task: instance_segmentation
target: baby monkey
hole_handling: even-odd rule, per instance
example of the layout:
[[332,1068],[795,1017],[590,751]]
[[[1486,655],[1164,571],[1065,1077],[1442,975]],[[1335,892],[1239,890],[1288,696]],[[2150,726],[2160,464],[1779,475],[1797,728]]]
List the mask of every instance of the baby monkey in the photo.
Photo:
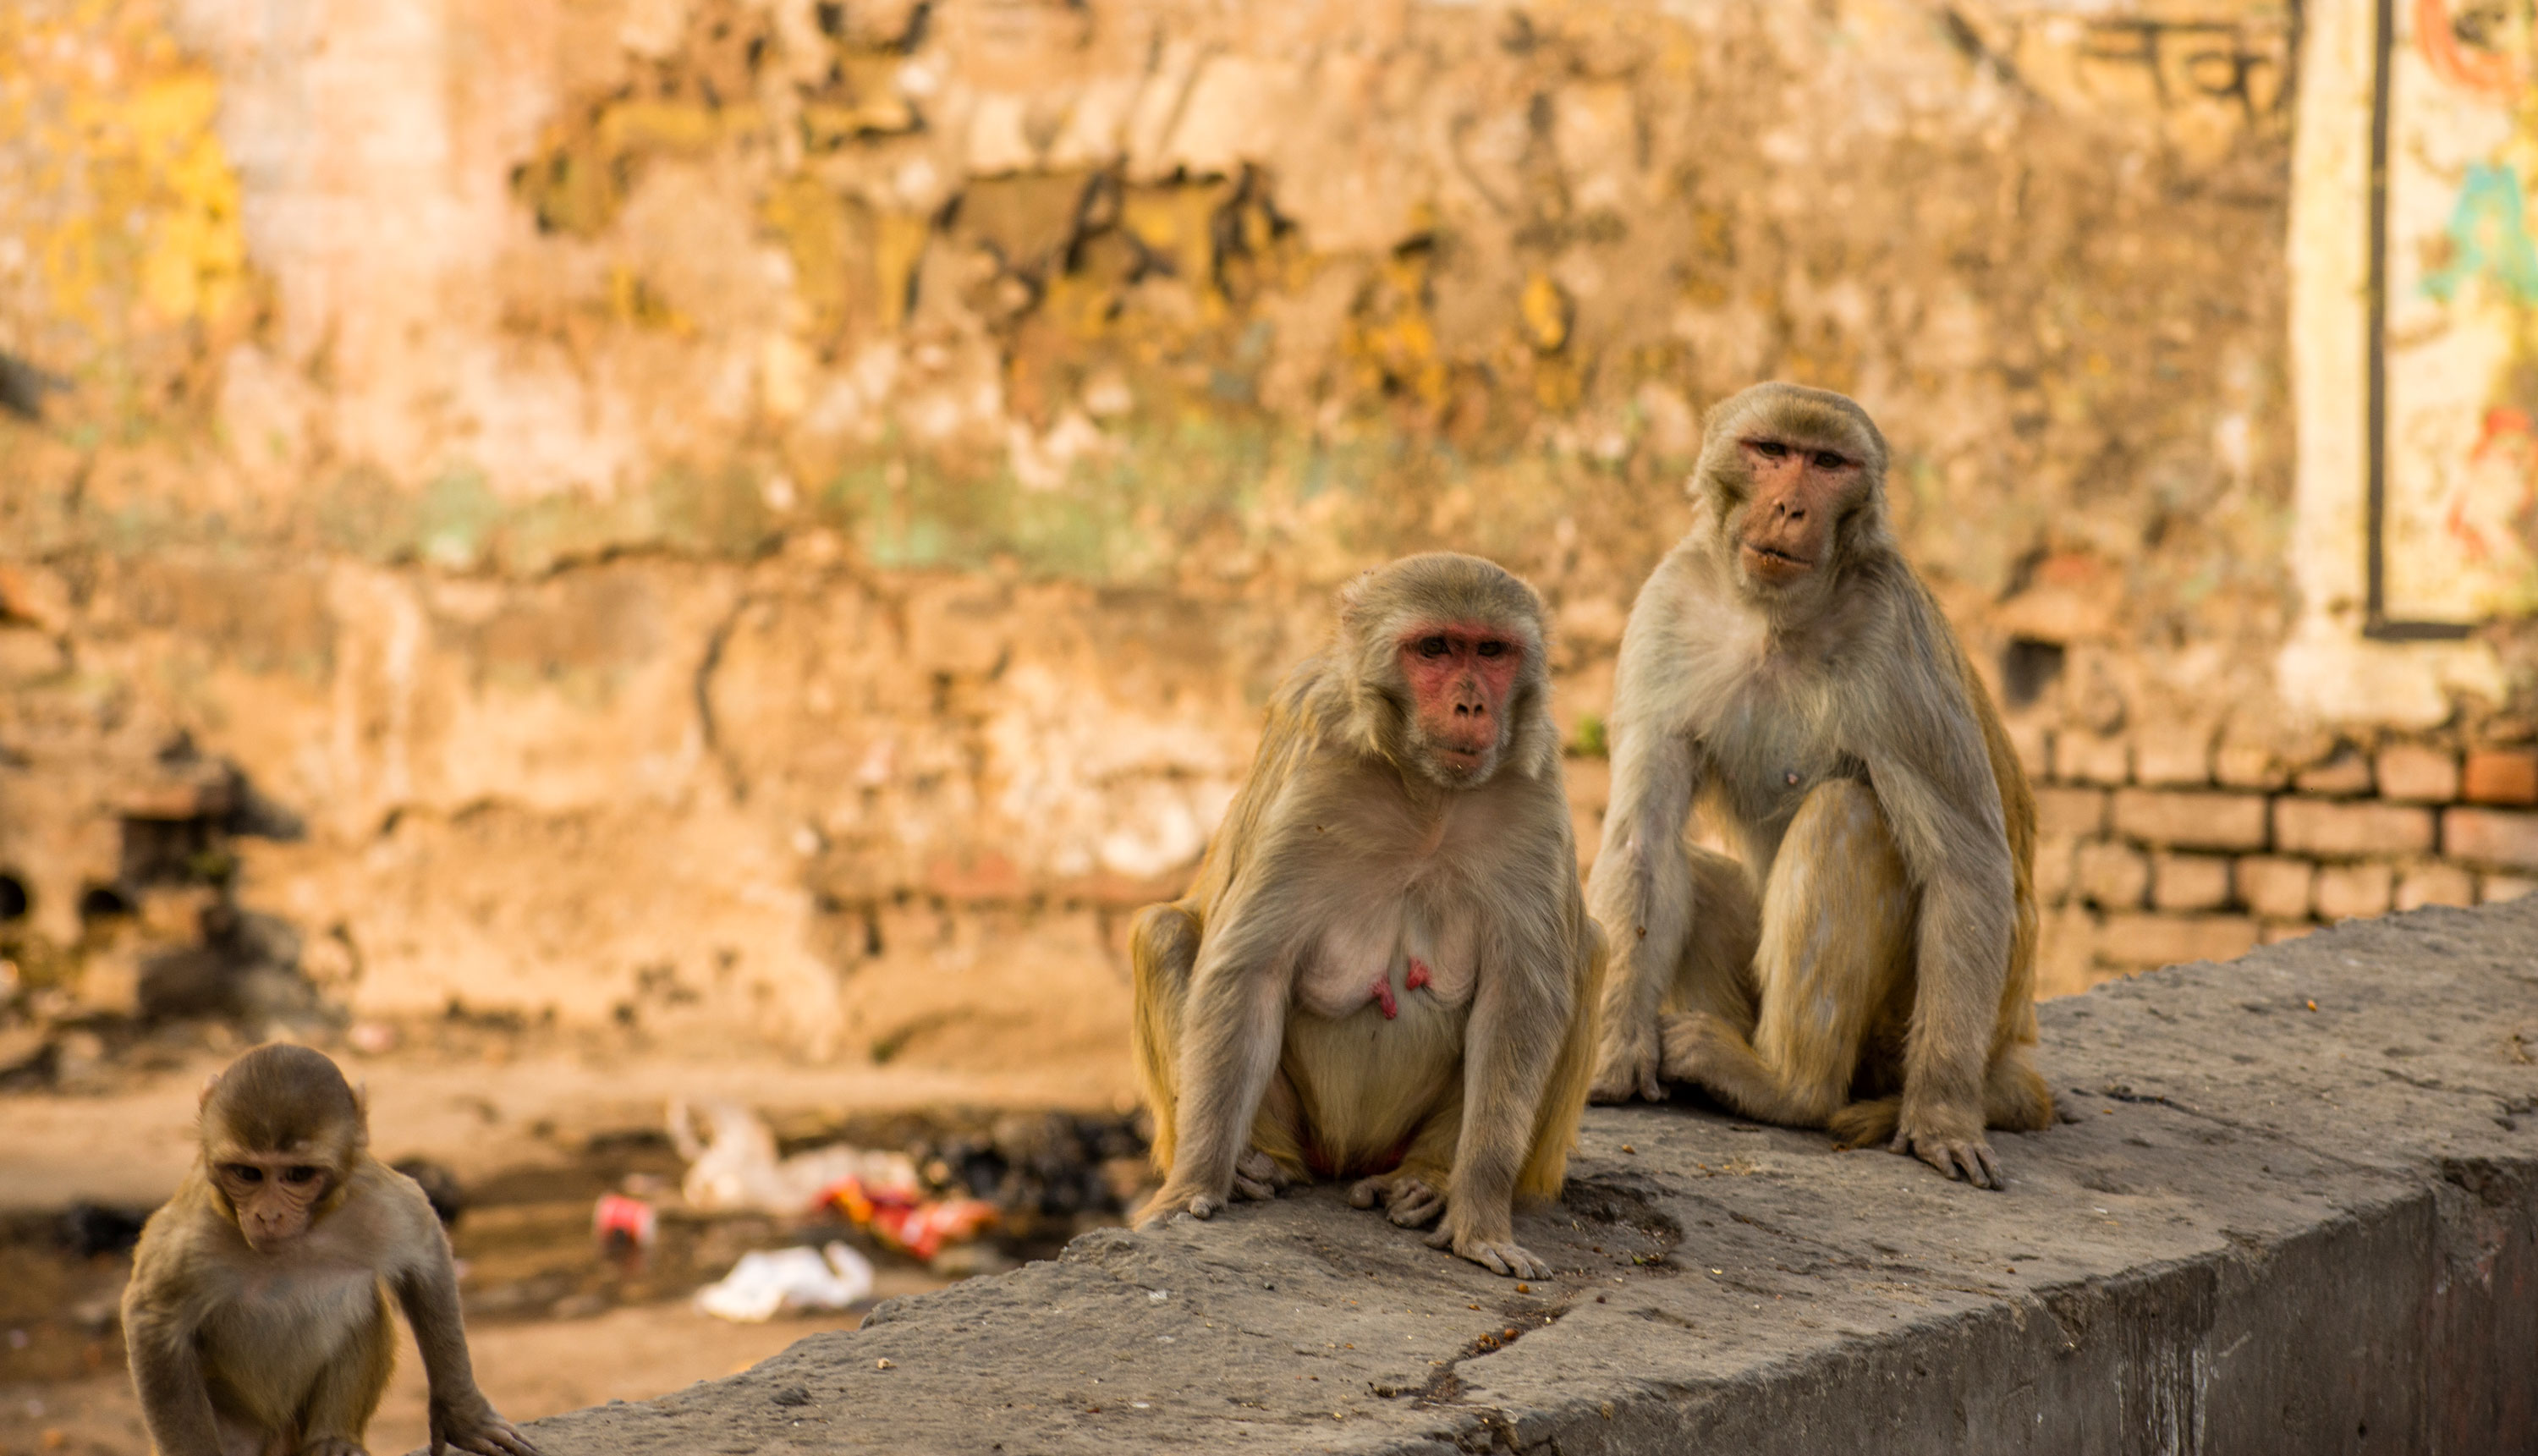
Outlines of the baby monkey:
[[535,1447],[492,1409],[472,1378],[449,1244],[422,1189],[368,1155],[366,1105],[328,1057],[307,1048],[276,1043],[250,1051],[206,1085],[200,1100],[200,1156],[175,1194],[145,1225],[122,1307],[130,1366],[151,1437],[160,1456],[360,1456],[366,1428],[389,1379],[395,1349],[387,1297],[393,1291],[414,1332],[429,1377],[430,1451],[451,1447],[485,1456],[535,1456]]

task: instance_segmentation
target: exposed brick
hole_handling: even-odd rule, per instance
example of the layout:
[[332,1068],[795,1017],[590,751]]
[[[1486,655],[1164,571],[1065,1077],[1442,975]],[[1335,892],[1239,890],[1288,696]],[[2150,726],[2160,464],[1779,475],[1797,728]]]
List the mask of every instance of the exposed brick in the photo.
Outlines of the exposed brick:
[[2198,960],[2222,960],[2236,958],[2258,944],[2258,922],[2251,917],[2225,915],[2172,915],[2122,913],[2107,915],[2098,934],[2098,954],[2105,960],[2124,965],[2155,966]]
[[2081,844],[2076,860],[2075,883],[2082,895],[2095,904],[2110,908],[2132,908],[2141,905],[2148,888],[2150,868],[2144,856],[2124,845],[2106,841],[2094,841]]
[[2121,738],[2065,730],[2055,735],[2053,759],[2057,776],[2064,780],[2114,786],[2128,782],[2130,763],[2129,744]]
[[2301,921],[2297,922],[2268,922],[2263,927],[2261,935],[2263,944],[2272,945],[2298,939],[2312,933],[2320,927],[2310,922]]
[[2387,913],[2392,903],[2393,872],[2389,865],[2378,863],[2322,866],[2317,874],[2315,894],[2318,917],[2328,921],[2374,917]]
[[2538,880],[2515,876],[2488,875],[2479,878],[2479,903],[2486,904],[2506,902],[2538,891]]
[[2113,818],[2118,832],[2157,846],[2207,849],[2260,849],[2266,846],[2266,801],[2262,796],[2222,792],[2124,790],[2113,795]]
[[2075,861],[2077,840],[2067,835],[2044,834],[2039,836],[2035,862],[2035,891],[2039,901],[2046,904],[2058,904],[2070,896],[2075,883]]
[[2429,904],[2466,906],[2476,902],[2476,885],[2473,875],[2454,866],[2435,863],[2417,865],[2405,871],[2398,884],[2395,899],[2396,909],[2409,910]]
[[2055,787],[2047,786],[2036,790],[2039,833],[2086,837],[2104,833],[2109,795],[2104,789]]
[[2145,785],[2187,787],[2207,785],[2212,779],[2211,729],[2208,725],[2171,724],[2142,730],[2132,740],[2132,774],[2134,781]]
[[2328,796],[2359,796],[2371,794],[2372,787],[2371,764],[2357,750],[2345,749],[2326,761],[2296,775],[2295,785],[2302,793]]
[[2389,747],[2378,755],[2375,767],[2380,796],[2401,802],[2445,803],[2457,798],[2460,778],[2457,757],[2446,750],[2421,745],[2400,744]]
[[2041,781],[2052,777],[2051,744],[2052,734],[2043,724],[2031,718],[2010,720],[2004,725],[2015,755],[2024,770],[2032,780]]
[[2174,911],[2219,909],[2229,903],[2232,896],[2231,861],[2224,856],[2160,854],[2152,859],[2152,902],[2158,909]]
[[2272,750],[2262,744],[2225,741],[2214,753],[2214,775],[2225,786],[2245,789],[2277,789],[2287,784],[2289,776]]
[[2274,838],[2276,847],[2289,852],[2335,857],[2429,852],[2434,848],[2435,819],[2432,810],[2367,802],[2342,802],[2285,797],[2274,801]]
[[2255,912],[2270,919],[2304,920],[2312,912],[2315,867],[2310,861],[2276,857],[2247,857],[2237,862],[2234,880],[2241,899]]
[[2467,755],[2463,775],[2462,797],[2475,803],[2524,805],[2538,803],[2538,750],[2476,750]]
[[2442,812],[2443,852],[2450,858],[2518,869],[2538,869],[2538,814],[2480,809],[2453,809]]

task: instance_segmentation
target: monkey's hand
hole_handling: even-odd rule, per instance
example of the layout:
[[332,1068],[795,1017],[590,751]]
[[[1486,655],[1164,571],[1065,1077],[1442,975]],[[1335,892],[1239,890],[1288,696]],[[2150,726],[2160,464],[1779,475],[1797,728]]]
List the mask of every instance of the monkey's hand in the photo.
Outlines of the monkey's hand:
[[1226,1206],[1227,1199],[1175,1182],[1168,1184],[1154,1195],[1136,1217],[1133,1226],[1142,1231],[1160,1227],[1177,1214],[1185,1212],[1198,1219],[1207,1220]]
[[1551,1276],[1551,1267],[1513,1241],[1510,1230],[1474,1231],[1452,1210],[1441,1226],[1425,1239],[1430,1247],[1449,1250],[1456,1255],[1480,1264],[1501,1276],[1541,1281]]
[[1283,1189],[1293,1183],[1293,1178],[1264,1153],[1252,1148],[1237,1160],[1234,1183],[1236,1197],[1260,1201],[1274,1200]]
[[463,1403],[434,1400],[429,1415],[430,1456],[440,1456],[444,1446],[480,1456],[539,1456],[534,1445],[500,1415],[481,1396],[470,1392],[472,1399]]
[[1626,1102],[1636,1095],[1650,1101],[1665,1101],[1667,1094],[1658,1078],[1661,1055],[1658,1029],[1652,1019],[1630,1019],[1636,1025],[1623,1025],[1618,1021],[1606,1024],[1598,1046],[1596,1068],[1589,1090],[1590,1100],[1600,1103]]
[[1997,1191],[2006,1185],[1997,1158],[1986,1140],[1978,1107],[1969,1116],[1911,1107],[1907,1103],[1888,1151],[1915,1156],[1953,1179],[1963,1179],[1980,1188]]
[[1350,1188],[1349,1203],[1357,1209],[1371,1209],[1380,1201],[1391,1224],[1405,1228],[1423,1227],[1436,1220],[1446,1207],[1445,1191],[1421,1173],[1405,1170],[1362,1179]]

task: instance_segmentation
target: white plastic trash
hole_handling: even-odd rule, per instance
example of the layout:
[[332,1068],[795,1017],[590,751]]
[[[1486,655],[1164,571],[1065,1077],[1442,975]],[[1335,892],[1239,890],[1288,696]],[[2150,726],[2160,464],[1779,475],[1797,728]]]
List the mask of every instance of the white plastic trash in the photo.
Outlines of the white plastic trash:
[[696,1305],[705,1312],[733,1322],[765,1322],[780,1310],[843,1309],[872,1293],[876,1273],[866,1257],[842,1242],[831,1242],[819,1251],[805,1246],[745,1254],[725,1279],[697,1292]]
[[[668,1105],[668,1127],[678,1153],[688,1165],[682,1189],[689,1206],[705,1212],[752,1209],[784,1216],[800,1215],[816,1206],[825,1191],[850,1176],[869,1188],[916,1188],[914,1164],[904,1154],[863,1150],[841,1145],[815,1149],[778,1160],[773,1133],[750,1110],[730,1102],[710,1101],[692,1106],[675,1098]],[[701,1140],[695,1124],[701,1118],[708,1134]]]

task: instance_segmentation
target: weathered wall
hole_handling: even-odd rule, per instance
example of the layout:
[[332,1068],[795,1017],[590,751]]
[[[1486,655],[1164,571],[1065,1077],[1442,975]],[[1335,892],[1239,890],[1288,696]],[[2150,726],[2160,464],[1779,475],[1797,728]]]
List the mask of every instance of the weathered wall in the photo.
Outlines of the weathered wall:
[[[2069,780],[2161,775],[2170,744],[2223,745],[2277,781],[2377,732],[2291,719],[2277,704],[2276,657],[2294,614],[2284,262],[2298,33],[2292,6],[2241,0],[1463,5],[656,0],[245,3],[35,0],[0,18],[0,325],[8,396],[41,418],[0,421],[0,858],[28,902],[8,933],[25,974],[107,1007],[183,990],[144,953],[190,940],[205,901],[282,917],[214,920],[225,966],[301,963],[328,996],[371,1016],[463,1004],[651,1027],[739,1026],[820,1053],[998,1056],[1000,1025],[1040,1052],[1114,1055],[1124,1012],[1118,917],[1185,874],[1242,765],[1266,688],[1320,630],[1328,589],[1368,563],[1436,545],[1486,552],[1533,577],[1557,608],[1561,701],[1585,837],[1601,803],[1599,712],[1632,592],[1686,520],[1678,486],[1706,404],[1757,377],[1790,376],[1858,393],[1888,428],[1905,540],[2006,696],[2036,766]],[[2123,912],[2252,904],[2246,866],[2212,900],[2065,874],[2056,990],[2137,962]],[[2430,738],[2445,754],[2529,738],[2509,703],[2472,700]],[[2471,857],[2488,872],[2538,867],[2526,835]],[[2261,910],[2287,927],[2343,904],[2321,895]],[[2086,806],[2062,797],[2056,854],[2083,836]]]

